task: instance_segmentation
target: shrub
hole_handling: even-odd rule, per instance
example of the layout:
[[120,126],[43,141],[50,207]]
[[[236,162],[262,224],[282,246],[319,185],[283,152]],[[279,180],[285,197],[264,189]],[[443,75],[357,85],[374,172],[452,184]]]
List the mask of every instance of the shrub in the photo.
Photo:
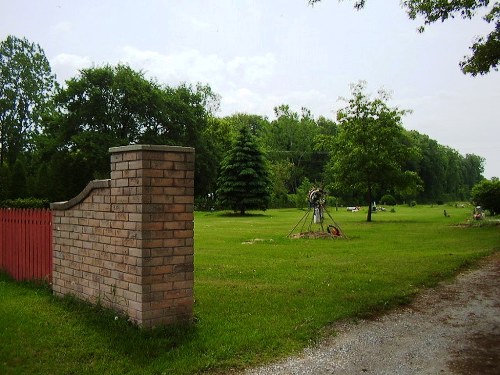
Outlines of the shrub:
[[393,206],[396,205],[396,200],[393,196],[389,194],[386,194],[380,199],[380,203],[384,205],[389,205]]
[[292,199],[294,200],[290,201],[290,196],[292,195],[284,194],[277,195],[275,194],[271,194],[271,200],[270,198],[269,208],[286,208],[295,207],[295,201],[293,197]]
[[5,208],[49,208],[50,204],[47,199],[27,198],[19,198],[17,199],[8,199],[0,202],[0,207]]
[[208,196],[195,197],[194,207],[196,211],[212,211],[216,209],[217,208],[216,203],[216,201],[213,194],[212,194]]
[[490,211],[491,215],[495,215],[500,213],[500,180],[496,179],[490,180],[484,180],[480,182],[473,186],[472,191],[472,199],[475,204],[483,206],[483,208]]

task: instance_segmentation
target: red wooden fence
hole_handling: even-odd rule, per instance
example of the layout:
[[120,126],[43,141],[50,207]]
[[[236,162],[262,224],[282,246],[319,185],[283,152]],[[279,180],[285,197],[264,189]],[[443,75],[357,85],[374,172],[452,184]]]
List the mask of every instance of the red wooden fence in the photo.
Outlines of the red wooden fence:
[[28,280],[41,279],[52,282],[52,214],[50,210],[32,209],[0,209],[0,269],[6,271],[16,280]]

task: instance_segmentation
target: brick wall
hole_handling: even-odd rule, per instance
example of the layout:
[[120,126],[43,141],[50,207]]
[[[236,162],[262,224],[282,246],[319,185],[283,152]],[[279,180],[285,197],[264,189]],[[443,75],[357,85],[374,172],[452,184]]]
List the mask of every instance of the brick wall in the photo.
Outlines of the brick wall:
[[78,196],[67,202],[53,203],[53,289],[55,294],[60,296],[70,294],[87,301],[104,305],[129,316],[131,320],[144,327],[163,325],[191,320],[193,309],[194,258],[193,244],[194,166],[194,149],[168,146],[133,145],[110,149],[111,157],[111,180],[92,181]]

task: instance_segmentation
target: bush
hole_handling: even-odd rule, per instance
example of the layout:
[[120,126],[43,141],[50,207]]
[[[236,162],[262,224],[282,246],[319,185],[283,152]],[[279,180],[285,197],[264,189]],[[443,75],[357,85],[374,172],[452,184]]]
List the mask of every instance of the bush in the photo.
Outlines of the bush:
[[500,213],[500,180],[496,179],[490,180],[484,180],[480,182],[473,186],[472,191],[472,199],[475,204],[483,206],[483,208],[489,210],[492,216]]
[[389,194],[385,194],[380,200],[379,202],[383,205],[389,205],[393,206],[397,204],[396,201],[396,200],[393,196]]
[[274,194],[271,194],[271,198],[269,206],[271,208],[288,208],[295,207],[295,200],[290,200],[290,195],[286,194],[282,194],[278,195]]
[[197,211],[212,211],[216,209],[216,200],[215,200],[213,195],[209,195],[211,196],[207,196],[195,197],[194,205],[194,209]]
[[18,199],[8,199],[0,202],[0,207],[3,208],[49,208],[50,204],[47,199],[27,198],[20,198]]

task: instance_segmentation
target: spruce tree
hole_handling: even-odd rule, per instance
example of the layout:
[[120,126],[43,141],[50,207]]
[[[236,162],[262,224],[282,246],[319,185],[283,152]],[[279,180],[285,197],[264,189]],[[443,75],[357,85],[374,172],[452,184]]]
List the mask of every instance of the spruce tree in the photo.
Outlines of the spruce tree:
[[263,155],[258,146],[256,139],[251,133],[248,127],[244,126],[240,129],[234,145],[227,153],[221,164],[221,169],[218,181],[218,188],[217,193],[219,201],[222,207],[231,209],[244,215],[247,210],[252,209],[266,210],[268,207],[270,196],[269,188],[270,184],[270,179],[266,167]]

